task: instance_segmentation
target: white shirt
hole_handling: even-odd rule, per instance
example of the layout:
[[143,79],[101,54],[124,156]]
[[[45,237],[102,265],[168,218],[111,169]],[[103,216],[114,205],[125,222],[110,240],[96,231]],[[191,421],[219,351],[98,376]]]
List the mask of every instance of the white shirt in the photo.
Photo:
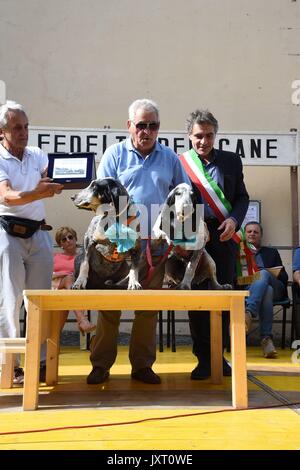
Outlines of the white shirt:
[[[0,182],[5,180],[9,181],[13,189],[17,191],[32,191],[37,185],[41,178],[41,176],[48,164],[48,157],[39,147],[26,147],[24,153],[22,161],[12,155],[0,144]],[[44,202],[41,200],[37,200],[26,204],[14,206],[6,205],[0,202],[0,215],[13,215],[19,217],[35,220],[41,220],[45,218],[45,211]]]

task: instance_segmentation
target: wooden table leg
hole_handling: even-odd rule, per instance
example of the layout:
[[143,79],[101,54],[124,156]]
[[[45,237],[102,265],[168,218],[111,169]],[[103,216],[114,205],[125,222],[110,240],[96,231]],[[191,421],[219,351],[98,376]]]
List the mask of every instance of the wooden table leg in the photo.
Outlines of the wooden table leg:
[[246,352],[245,321],[245,317],[244,298],[231,298],[230,319],[231,343],[232,374],[232,402],[234,408],[243,409],[248,407],[247,375]]
[[222,384],[223,380],[223,365],[222,361],[223,356],[222,339],[222,311],[210,311],[210,323],[211,345],[211,382],[214,384]]
[[3,355],[5,354],[4,362],[2,363],[1,378],[1,388],[12,388],[13,384],[13,380],[14,368],[15,359],[14,354],[6,353],[8,354],[2,353]]
[[27,328],[26,343],[25,362],[24,381],[23,404],[23,410],[26,411],[37,409],[38,405],[39,370],[40,366],[41,325],[42,318],[40,309],[29,300],[27,307]]
[[52,311],[51,314],[51,323],[50,338],[47,339],[47,349],[46,372],[46,384],[51,385],[56,384],[58,379],[58,364],[60,344],[61,320],[62,315],[66,311]]

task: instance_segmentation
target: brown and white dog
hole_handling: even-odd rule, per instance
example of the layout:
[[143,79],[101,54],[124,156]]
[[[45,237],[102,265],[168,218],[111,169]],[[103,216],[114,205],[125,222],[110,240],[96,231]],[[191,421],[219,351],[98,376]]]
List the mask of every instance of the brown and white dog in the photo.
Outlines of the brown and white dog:
[[168,245],[172,247],[170,254],[166,263],[166,280],[170,285],[174,285],[179,289],[186,289],[190,290],[192,283],[198,284],[207,279],[211,280],[211,289],[230,289],[233,287],[228,284],[221,285],[218,281],[216,275],[216,266],[214,261],[204,247],[209,239],[209,233],[203,218],[197,208],[196,198],[192,188],[187,183],[182,183],[177,186],[170,192],[156,221],[153,230],[156,240],[166,241]]
[[[106,178],[92,181],[90,185],[71,198],[79,209],[91,210],[97,214],[91,221],[84,238],[83,250],[75,259],[75,280],[72,289],[97,289],[113,287],[128,278],[128,289],[141,289],[138,279],[138,266],[140,258],[140,237],[121,223],[121,215],[127,213],[130,205],[130,198],[124,186],[118,181],[113,178]],[[119,244],[118,235],[121,226],[126,235],[131,231],[130,249],[124,248],[119,251]],[[115,235],[108,236],[108,232]]]

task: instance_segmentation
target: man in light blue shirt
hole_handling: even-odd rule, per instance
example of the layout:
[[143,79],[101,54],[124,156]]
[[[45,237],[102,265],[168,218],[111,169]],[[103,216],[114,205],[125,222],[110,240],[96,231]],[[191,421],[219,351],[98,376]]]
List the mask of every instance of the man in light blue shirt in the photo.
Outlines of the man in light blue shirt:
[[[190,184],[189,179],[184,170],[177,155],[169,148],[159,143],[157,137],[160,125],[158,107],[152,100],[142,99],[133,102],[129,108],[129,117],[127,123],[130,137],[124,141],[108,148],[102,158],[97,173],[98,178],[112,177],[120,181],[126,188],[136,205],[143,204],[148,211],[143,211],[142,218],[147,216],[146,225],[140,220],[145,230],[141,230],[142,238],[147,238],[150,234],[158,213],[158,207],[164,203],[170,191],[179,184],[184,182]],[[132,378],[146,383],[157,384],[161,382],[159,376],[153,372],[152,366],[156,358],[156,333],[157,311],[149,312],[140,312],[135,312],[129,349],[129,357],[132,367]],[[118,334],[121,312],[99,312],[97,330],[90,359],[93,366],[92,370],[87,379],[88,384],[98,384],[103,382],[109,377],[109,371],[117,356],[117,348]],[[160,257],[153,256],[152,264],[158,266],[146,287],[153,288],[160,288],[163,282],[164,274],[164,263],[160,263]]]

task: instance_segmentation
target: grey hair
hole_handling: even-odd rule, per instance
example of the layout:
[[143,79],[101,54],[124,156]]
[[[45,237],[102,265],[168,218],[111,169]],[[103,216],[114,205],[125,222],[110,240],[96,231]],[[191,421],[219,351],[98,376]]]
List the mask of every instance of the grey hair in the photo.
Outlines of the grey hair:
[[186,122],[186,126],[188,134],[191,134],[193,129],[194,124],[209,124],[213,126],[215,134],[216,133],[218,132],[218,122],[217,120],[210,111],[206,109],[206,110],[196,109],[198,110],[196,110],[190,114]]
[[147,99],[143,98],[145,99],[138,99],[133,102],[129,107],[128,112],[128,116],[130,121],[134,121],[135,117],[135,115],[138,109],[142,109],[146,111],[156,113],[158,119],[159,121],[159,110],[158,106],[153,100]]
[[1,106],[0,107],[0,128],[5,128],[7,124],[8,120],[8,113],[11,111],[18,111],[22,112],[26,114],[24,107],[20,104],[19,104],[14,101],[6,101],[6,103]]

